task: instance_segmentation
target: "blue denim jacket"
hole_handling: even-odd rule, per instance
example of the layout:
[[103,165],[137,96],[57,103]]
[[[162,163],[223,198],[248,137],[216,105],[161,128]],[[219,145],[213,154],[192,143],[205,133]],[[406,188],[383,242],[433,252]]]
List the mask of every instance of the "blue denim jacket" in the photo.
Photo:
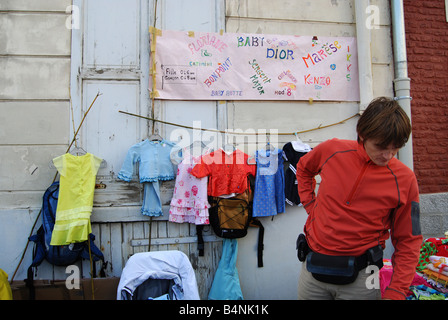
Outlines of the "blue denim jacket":
[[170,154],[175,143],[166,140],[158,141],[151,141],[147,139],[134,145],[129,149],[120,171],[118,174],[118,178],[128,182],[132,180],[135,164],[139,162],[139,177],[140,183],[149,182],[154,182],[160,180],[171,180],[175,178],[174,168],[170,158]]

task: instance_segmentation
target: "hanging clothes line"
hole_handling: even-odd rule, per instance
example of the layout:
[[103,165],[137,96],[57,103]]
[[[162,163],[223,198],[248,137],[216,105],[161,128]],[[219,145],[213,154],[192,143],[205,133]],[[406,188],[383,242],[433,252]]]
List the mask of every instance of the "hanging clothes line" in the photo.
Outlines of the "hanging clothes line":
[[[194,129],[204,131],[208,131],[228,134],[239,135],[237,134],[246,135],[269,135],[269,133],[258,133],[234,132],[230,132],[226,130],[209,129],[203,128],[197,128],[179,124],[160,120],[154,118],[148,117],[143,116],[119,110],[118,112],[132,116],[148,120],[159,122],[165,124],[184,128],[189,129]],[[286,133],[275,133],[278,135],[295,135],[309,132],[326,128],[345,123],[347,121],[360,115],[361,114],[357,113],[347,118],[338,122],[323,126],[319,125],[318,127],[301,131],[290,132]]]

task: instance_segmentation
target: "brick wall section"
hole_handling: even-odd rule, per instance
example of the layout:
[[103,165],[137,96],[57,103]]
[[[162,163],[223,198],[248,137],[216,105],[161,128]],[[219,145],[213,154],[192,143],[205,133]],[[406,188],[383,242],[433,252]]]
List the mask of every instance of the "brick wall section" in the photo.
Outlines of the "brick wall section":
[[409,76],[411,80],[411,95],[413,99],[411,103],[413,128],[414,168],[419,184],[421,193],[433,193],[448,192],[448,22],[446,21],[444,0],[428,0],[422,1],[404,0],[405,22]]

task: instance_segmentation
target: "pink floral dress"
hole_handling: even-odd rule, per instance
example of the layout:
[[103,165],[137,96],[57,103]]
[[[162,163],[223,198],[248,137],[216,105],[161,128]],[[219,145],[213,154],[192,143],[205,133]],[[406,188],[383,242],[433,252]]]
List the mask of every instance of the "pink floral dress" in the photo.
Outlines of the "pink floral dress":
[[169,219],[170,222],[183,223],[185,222],[200,225],[209,224],[209,209],[210,205],[207,199],[207,177],[201,178],[197,178],[190,174],[193,167],[202,159],[199,157],[194,157],[188,153],[186,153],[182,162],[178,166],[173,196],[170,204]]

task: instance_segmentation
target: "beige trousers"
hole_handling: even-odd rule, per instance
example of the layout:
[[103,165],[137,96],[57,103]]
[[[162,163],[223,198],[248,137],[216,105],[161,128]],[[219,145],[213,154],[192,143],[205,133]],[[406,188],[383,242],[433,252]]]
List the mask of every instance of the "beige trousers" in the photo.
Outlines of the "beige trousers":
[[298,292],[298,299],[301,300],[377,300],[381,299],[381,294],[379,286],[378,271],[373,274],[367,269],[360,270],[357,278],[353,283],[344,285],[336,285],[326,283],[316,280],[306,268],[306,262],[303,262],[301,272],[299,277]]

